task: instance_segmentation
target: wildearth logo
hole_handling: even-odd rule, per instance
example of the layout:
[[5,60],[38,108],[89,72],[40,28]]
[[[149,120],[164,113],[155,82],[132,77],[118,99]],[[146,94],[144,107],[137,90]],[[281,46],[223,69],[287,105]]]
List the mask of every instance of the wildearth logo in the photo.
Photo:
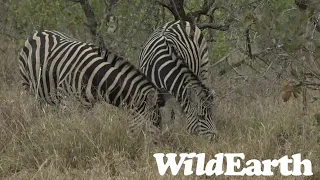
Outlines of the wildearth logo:
[[[271,159],[260,161],[256,159],[252,159],[245,162],[245,166],[242,168],[240,160],[245,160],[245,155],[242,153],[221,153],[214,155],[215,159],[211,159],[205,165],[205,154],[203,153],[198,154],[194,153],[183,153],[179,154],[180,159],[177,164],[176,160],[177,154],[173,153],[164,154],[162,153],[157,153],[153,155],[155,157],[158,168],[159,173],[162,177],[170,167],[171,171],[171,175],[177,175],[183,165],[184,165],[184,175],[191,175],[195,172],[192,170],[194,161],[196,166],[195,170],[196,176],[205,175],[210,176],[214,175],[217,176],[221,175],[232,176],[245,176],[243,175],[252,176],[273,176],[275,172],[271,172],[273,167],[279,167],[280,173],[284,176],[309,176],[313,175],[312,170],[312,166],[311,161],[307,159],[301,160],[301,154],[296,154],[292,155],[290,160],[287,155],[279,159],[269,160]],[[224,157],[226,166],[225,170],[223,169]],[[164,156],[167,159],[166,164]],[[289,165],[293,167],[290,170]],[[302,166],[304,167],[302,173]]]

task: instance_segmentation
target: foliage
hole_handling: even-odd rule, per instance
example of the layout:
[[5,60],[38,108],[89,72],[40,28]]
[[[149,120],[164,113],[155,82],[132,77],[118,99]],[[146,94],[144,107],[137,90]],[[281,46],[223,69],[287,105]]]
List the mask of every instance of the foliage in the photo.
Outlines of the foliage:
[[64,0],[59,0],[51,1],[47,0],[43,1],[35,0],[28,0],[24,1],[14,0],[10,0],[5,4],[10,10],[11,19],[14,23],[14,27],[17,31],[17,33],[21,34],[28,35],[32,33],[37,30],[46,29],[54,29],[63,31],[67,31],[69,33],[77,35],[79,33],[83,35],[85,31],[84,32],[83,21],[84,17],[82,12],[78,5]]

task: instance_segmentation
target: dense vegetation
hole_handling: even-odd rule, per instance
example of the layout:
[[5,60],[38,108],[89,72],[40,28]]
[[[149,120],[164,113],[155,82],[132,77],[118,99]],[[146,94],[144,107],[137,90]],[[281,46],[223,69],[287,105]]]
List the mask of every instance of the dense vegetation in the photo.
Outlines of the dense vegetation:
[[[299,153],[313,162],[314,179],[320,179],[320,110],[320,17],[320,3],[316,0],[177,0],[135,0],[131,1],[121,0],[1,0],[0,6],[0,179],[105,179],[109,178],[122,179],[192,179],[196,177],[185,177],[181,174],[177,177],[159,177],[153,155],[157,152],[204,152],[211,158],[218,152],[243,152],[247,159],[271,159]],[[143,134],[133,137],[127,134],[127,123],[122,123],[130,118],[125,111],[101,103],[89,112],[77,107],[78,103],[72,103],[67,110],[62,112],[51,106],[39,108],[33,97],[29,97],[20,86],[17,59],[18,53],[26,38],[37,30],[46,29],[53,29],[65,32],[81,40],[111,49],[136,64],[141,46],[154,29],[173,19],[182,19],[192,21],[202,28],[209,43],[210,59],[211,86],[218,94],[215,107],[220,135],[215,142],[209,142],[199,137],[190,135],[186,132],[184,121],[168,122],[170,128],[161,135],[160,144],[151,145],[144,141]],[[275,179],[279,179],[281,175],[277,172]]]

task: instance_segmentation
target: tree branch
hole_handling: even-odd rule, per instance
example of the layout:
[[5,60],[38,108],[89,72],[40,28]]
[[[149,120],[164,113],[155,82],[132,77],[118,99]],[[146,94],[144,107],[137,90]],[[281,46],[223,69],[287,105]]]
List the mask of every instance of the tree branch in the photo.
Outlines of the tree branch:
[[215,10],[219,9],[219,7],[214,7],[215,0],[204,0],[201,9],[196,11],[190,12],[186,14],[184,8],[184,0],[166,0],[160,1],[162,0],[156,0],[157,3],[163,7],[168,9],[173,15],[176,20],[184,20],[197,25],[200,29],[204,29],[206,28],[224,31],[228,30],[230,26],[229,24],[225,25],[216,25],[210,22],[202,23],[197,23],[197,22],[200,18],[201,15],[205,15],[210,17],[213,18],[213,15],[212,15]]
[[217,7],[213,7],[213,6],[215,2],[215,0],[209,0],[209,3],[208,0],[204,0],[203,4],[200,10],[195,11],[191,12],[188,13],[187,16],[195,18],[195,17],[199,18],[201,15],[205,15],[212,14],[212,12],[213,12],[217,9],[218,9]]
[[201,29],[203,29],[208,28],[222,31],[226,31],[229,30],[230,24],[224,25],[217,25],[210,23],[201,23],[196,25]]
[[106,5],[105,10],[104,18],[108,20],[109,20],[110,16],[112,16],[112,9],[113,9],[118,5],[120,1],[118,0],[105,0],[105,7]]
[[168,9],[173,15],[176,21],[177,20],[183,20],[191,22],[193,22],[192,18],[191,18],[185,13],[184,6],[184,0],[166,0],[165,2],[163,1],[157,0],[156,2],[160,5]]
[[103,48],[105,47],[103,39],[103,37],[97,32],[98,24],[96,20],[94,12],[88,1],[89,0],[68,0],[72,2],[78,3],[80,4],[83,10],[87,20],[86,26],[89,28],[90,33],[92,37],[93,42],[99,46],[99,47]]

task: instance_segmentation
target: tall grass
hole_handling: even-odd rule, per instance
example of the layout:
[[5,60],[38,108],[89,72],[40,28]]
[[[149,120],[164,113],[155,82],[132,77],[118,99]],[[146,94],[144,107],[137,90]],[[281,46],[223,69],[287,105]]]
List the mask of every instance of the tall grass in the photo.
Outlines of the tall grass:
[[[259,92],[269,84],[261,82],[258,86],[255,82],[244,84],[217,79],[212,83],[219,95],[225,94],[224,98],[218,99],[215,110],[220,134],[216,141],[210,142],[200,137],[187,134],[184,121],[169,122],[169,130],[163,132],[160,137],[159,144],[149,144],[142,132],[134,136],[128,132],[128,121],[132,117],[123,110],[102,103],[97,105],[90,111],[86,111],[78,107],[77,103],[71,104],[67,110],[61,111],[57,108],[52,106],[40,107],[33,97],[29,97],[20,87],[17,65],[17,46],[3,46],[4,52],[0,54],[0,179],[7,179],[145,179],[196,179],[195,175],[186,177],[181,173],[174,177],[168,174],[162,177],[158,173],[155,160],[153,154],[159,152],[167,153],[172,152],[178,153],[189,152],[205,153],[210,160],[216,153],[244,153],[247,160],[253,158],[261,160],[279,158],[285,155],[291,155],[297,153],[302,153],[302,157],[312,160],[314,176],[308,179],[320,179],[320,124],[311,116],[319,111],[320,107],[319,103],[309,107],[309,116],[303,116],[301,103],[297,100],[292,100],[287,103],[282,102],[277,91],[266,94]],[[292,177],[282,177],[277,170],[274,177],[260,177],[260,179],[296,179]],[[246,177],[242,178],[220,176],[219,179],[257,179],[257,177],[251,178]],[[234,88],[229,90],[231,84]]]

